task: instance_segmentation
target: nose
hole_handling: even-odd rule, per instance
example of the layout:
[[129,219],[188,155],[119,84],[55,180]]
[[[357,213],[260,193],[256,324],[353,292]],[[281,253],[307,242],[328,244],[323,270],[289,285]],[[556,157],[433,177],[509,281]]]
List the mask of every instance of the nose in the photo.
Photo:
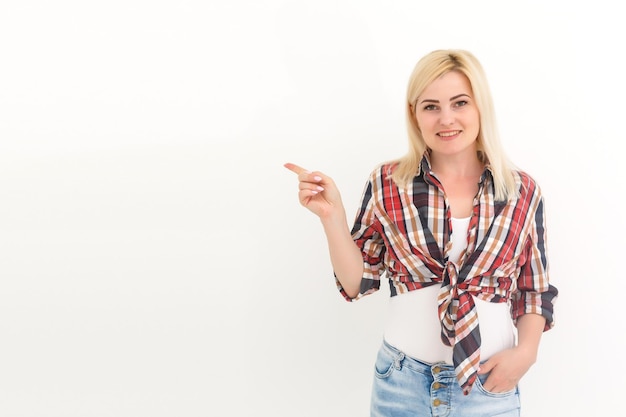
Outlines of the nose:
[[443,109],[440,113],[440,124],[444,126],[449,126],[453,124],[454,124],[455,120],[454,114],[452,110],[448,109]]

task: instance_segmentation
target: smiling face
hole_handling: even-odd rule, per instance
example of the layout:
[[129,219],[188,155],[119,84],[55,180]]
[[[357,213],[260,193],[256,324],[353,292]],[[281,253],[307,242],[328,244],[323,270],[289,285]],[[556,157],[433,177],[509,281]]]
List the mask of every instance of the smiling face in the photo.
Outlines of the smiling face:
[[480,128],[479,112],[473,97],[472,89],[468,79],[463,73],[452,71],[445,74],[428,85],[416,101],[414,111],[417,123],[427,146],[435,156],[461,156],[466,155],[476,158],[477,140]]

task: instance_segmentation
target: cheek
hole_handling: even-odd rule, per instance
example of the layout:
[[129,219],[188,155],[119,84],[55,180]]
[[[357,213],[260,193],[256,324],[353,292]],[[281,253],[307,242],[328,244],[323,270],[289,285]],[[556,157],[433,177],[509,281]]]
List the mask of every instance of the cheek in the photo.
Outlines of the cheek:
[[430,118],[422,116],[418,117],[416,115],[415,119],[416,125],[421,131],[428,130],[432,123],[429,119]]
[[471,113],[471,119],[474,124],[479,125],[480,123],[480,116],[478,112],[476,111],[474,111],[472,115]]
[[420,120],[416,117],[414,117],[413,120],[413,122],[415,126],[418,131],[421,131],[422,126]]

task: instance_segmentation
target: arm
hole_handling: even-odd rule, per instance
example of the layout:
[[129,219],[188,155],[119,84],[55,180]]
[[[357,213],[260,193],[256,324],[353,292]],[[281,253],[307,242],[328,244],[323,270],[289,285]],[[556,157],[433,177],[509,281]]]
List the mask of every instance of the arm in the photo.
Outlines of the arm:
[[532,213],[533,225],[525,248],[521,257],[520,274],[517,280],[518,291],[512,296],[512,316],[518,332],[518,343],[514,348],[503,351],[493,356],[481,366],[480,374],[492,371],[484,385],[485,389],[495,392],[502,392],[510,390],[518,383],[521,378],[536,361],[542,333],[550,329],[553,325],[553,306],[559,291],[549,283],[548,274],[548,264],[546,250],[546,236],[544,204],[539,189],[535,187],[535,209]]
[[353,240],[347,224],[345,211],[339,191],[331,178],[319,172],[310,172],[294,164],[287,163],[285,167],[298,175],[299,185],[299,200],[301,204],[319,217],[326,235],[332,266],[336,276],[346,292],[351,298],[358,295],[363,274],[363,259],[359,249]]
[[539,343],[546,324],[545,318],[538,314],[530,313],[519,317],[517,321],[518,337],[518,344],[513,348],[505,350],[494,355],[481,366],[479,374],[491,373],[483,385],[486,390],[494,393],[512,390],[535,362],[537,358]]
[[529,367],[536,361],[540,340],[546,324],[546,320],[542,315],[531,313],[519,317],[517,322],[518,338],[517,348],[521,353],[529,362]]
[[345,218],[345,211],[343,211],[343,218],[335,219],[321,219],[327,239],[331,262],[334,271],[337,278],[347,295],[352,298],[356,297],[360,291],[360,285],[363,274],[363,260],[361,252],[353,240],[347,225]]

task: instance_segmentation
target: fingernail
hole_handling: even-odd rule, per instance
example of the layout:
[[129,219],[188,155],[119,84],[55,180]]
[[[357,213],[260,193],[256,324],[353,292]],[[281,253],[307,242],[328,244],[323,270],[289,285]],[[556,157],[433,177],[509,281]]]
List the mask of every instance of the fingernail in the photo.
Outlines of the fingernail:
[[319,176],[315,176],[314,179],[316,181],[320,181],[323,179]]
[[324,191],[324,188],[320,186],[317,186],[317,190],[320,191]]
[[312,192],[311,190],[312,194],[318,194],[318,191],[312,190]]

